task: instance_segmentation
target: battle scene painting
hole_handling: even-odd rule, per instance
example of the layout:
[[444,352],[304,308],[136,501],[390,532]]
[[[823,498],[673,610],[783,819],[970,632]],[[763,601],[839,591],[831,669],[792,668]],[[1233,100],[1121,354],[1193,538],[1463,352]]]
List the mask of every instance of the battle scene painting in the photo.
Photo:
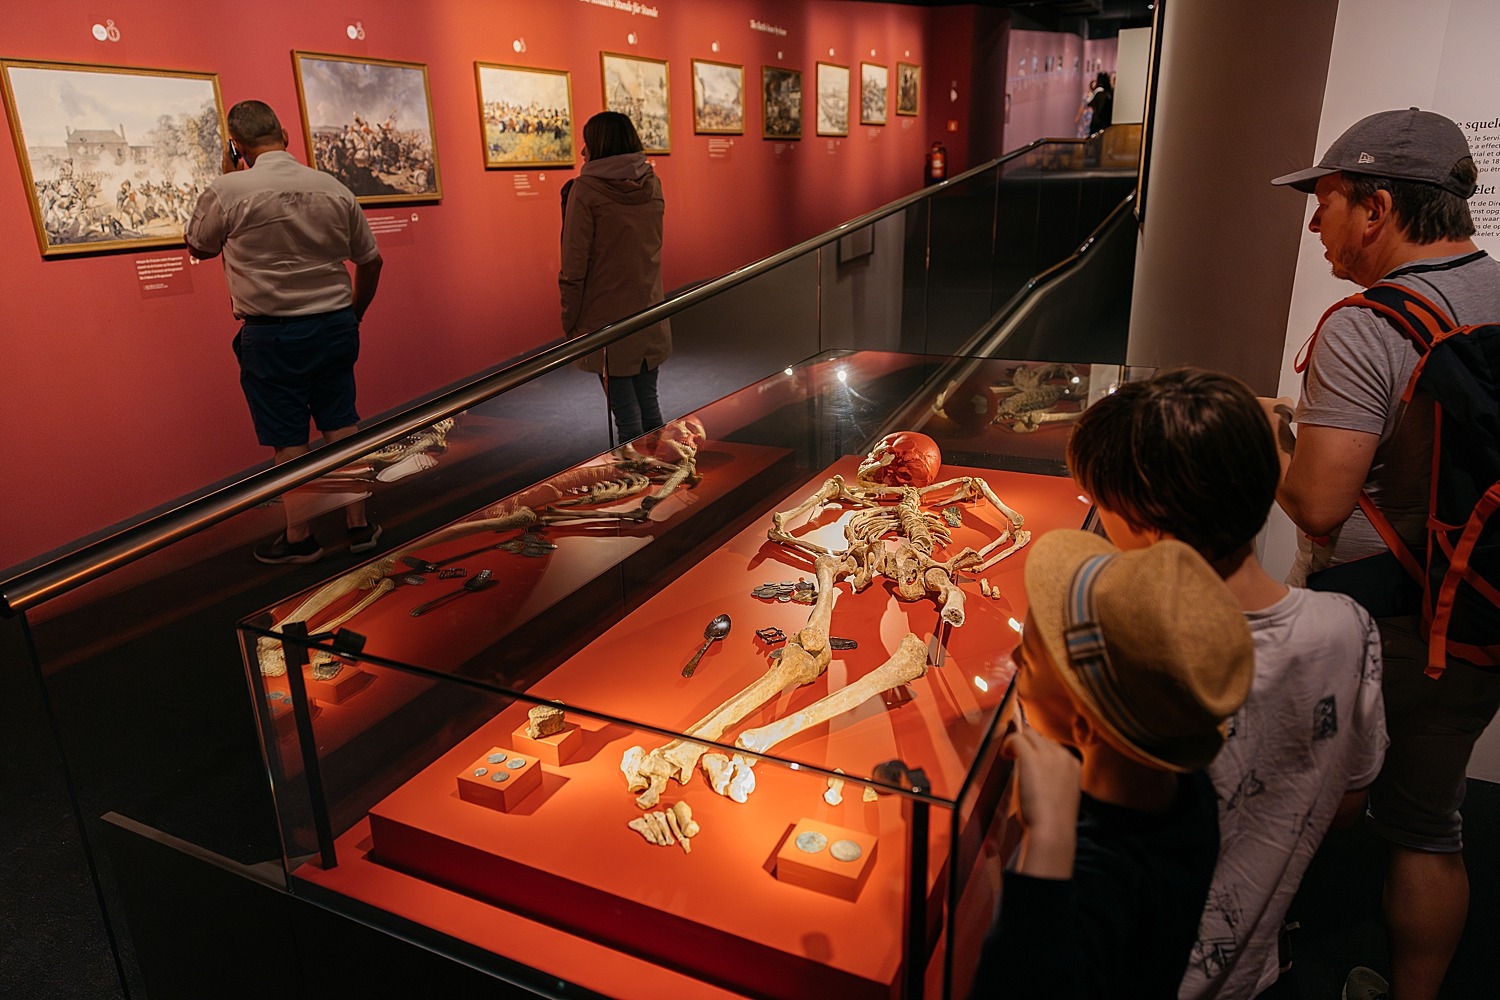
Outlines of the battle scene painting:
[[744,129],[743,67],[739,65],[694,59],[692,63],[694,95],[694,131],[705,134],[742,134]]
[[0,60],[8,115],[42,256],[178,245],[202,190],[219,174],[224,141],[223,112],[216,75],[135,68]]
[[601,51],[602,86],[605,109],[623,113],[630,117],[648,154],[665,154],[671,152],[668,65],[666,61],[643,58]]
[[570,81],[569,72],[475,62],[486,168],[507,168],[570,165],[575,162]]
[[883,64],[861,63],[861,103],[860,124],[877,125],[885,124],[887,120],[888,86],[888,69]]
[[426,65],[293,51],[306,142],[314,167],[339,179],[365,204],[440,200],[441,188]]
[[847,136],[849,127],[850,70],[847,66],[818,62],[816,66],[817,105],[816,118],[816,131],[819,136]]

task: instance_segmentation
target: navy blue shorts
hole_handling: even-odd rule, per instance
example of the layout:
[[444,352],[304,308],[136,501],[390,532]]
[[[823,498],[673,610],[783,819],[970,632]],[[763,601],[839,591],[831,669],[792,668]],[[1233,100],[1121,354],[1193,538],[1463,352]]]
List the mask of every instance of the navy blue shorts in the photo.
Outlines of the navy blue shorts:
[[353,426],[359,419],[355,406],[356,393],[353,367],[359,353],[359,324],[351,307],[333,312],[288,318],[247,317],[233,343],[241,368],[241,384],[260,444],[278,449],[308,444],[310,418],[322,432]]

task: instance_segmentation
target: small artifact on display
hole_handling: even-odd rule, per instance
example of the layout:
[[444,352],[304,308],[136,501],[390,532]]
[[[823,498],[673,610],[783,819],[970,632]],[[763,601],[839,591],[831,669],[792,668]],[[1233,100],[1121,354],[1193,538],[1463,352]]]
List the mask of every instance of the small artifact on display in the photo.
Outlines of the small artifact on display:
[[[836,777],[831,777],[827,779],[828,787],[823,796],[825,802],[829,805],[836,806],[842,804],[843,799],[842,792],[844,779]],[[843,770],[836,767],[835,771],[842,774]]]
[[538,758],[499,747],[493,747],[457,775],[458,796],[465,801],[501,811],[508,811],[540,787],[542,772]]
[[700,828],[698,822],[692,819],[691,809],[685,801],[680,801],[663,810],[648,812],[629,821],[627,825],[641,834],[648,843],[660,846],[680,845],[685,853],[691,853],[691,839],[697,835]]
[[773,645],[785,642],[787,638],[786,634],[779,628],[774,626],[756,630],[755,634],[757,638],[767,645]]
[[563,708],[553,705],[536,705],[529,710],[526,723],[512,732],[512,739],[518,748],[555,766],[565,763],[580,749],[583,743],[582,733],[578,726],[567,724]]
[[485,569],[479,571],[476,575],[467,579],[461,586],[411,609],[409,613],[412,617],[422,616],[467,594],[485,590],[497,584],[499,580],[494,578],[491,570]]
[[341,704],[362,690],[374,679],[372,674],[363,670],[357,665],[319,651],[315,655],[307,670],[307,688],[309,696],[330,704]]
[[815,585],[803,578],[796,581],[786,581],[778,583],[764,583],[752,590],[751,595],[759,599],[784,603],[792,602],[806,604],[815,604],[817,594]]
[[730,633],[732,623],[729,614],[719,614],[706,625],[704,631],[704,642],[681,671],[681,675],[686,678],[692,677],[702,657],[712,643],[721,640]]
[[951,379],[933,401],[932,410],[939,415],[952,420],[964,430],[976,432],[991,423],[1020,434],[1032,432],[1044,425],[1077,419],[1082,409],[1078,406],[1065,411],[1055,407],[1077,404],[1088,396],[1088,380],[1071,365],[1065,364],[1022,365],[1011,372],[1009,384],[990,385],[984,379]]
[[[688,417],[673,422],[659,432],[653,456],[633,452],[633,459],[576,467],[475,513],[474,517],[431,533],[407,548],[391,552],[329,582],[288,612],[275,617],[270,630],[278,631],[290,622],[307,622],[310,631],[329,631],[353,617],[396,586],[390,574],[412,568],[420,572],[403,576],[408,581],[496,547],[531,557],[543,557],[557,547],[539,533],[545,526],[586,521],[648,521],[651,509],[684,484],[691,486],[699,482],[695,455],[707,436],[697,418]],[[522,535],[435,563],[418,557],[417,553],[468,535],[519,530]],[[364,462],[376,465],[400,460],[416,449],[443,447],[452,420],[434,425],[424,444],[418,440],[425,432],[365,457]],[[586,510],[578,508],[597,502],[593,496],[617,497],[621,479],[637,484],[637,474],[646,478],[639,490],[652,489],[635,508],[624,510]],[[284,675],[287,664],[279,640],[263,635],[256,645],[261,674],[272,677]],[[317,619],[348,594],[367,592],[354,606],[327,623]]]
[[775,875],[778,880],[849,900],[857,898],[873,867],[877,841],[875,835],[804,817],[794,826],[777,853]]
[[537,739],[563,731],[564,725],[564,713],[562,709],[548,705],[538,705],[531,708],[528,713],[528,724],[526,728],[526,735],[532,739]]

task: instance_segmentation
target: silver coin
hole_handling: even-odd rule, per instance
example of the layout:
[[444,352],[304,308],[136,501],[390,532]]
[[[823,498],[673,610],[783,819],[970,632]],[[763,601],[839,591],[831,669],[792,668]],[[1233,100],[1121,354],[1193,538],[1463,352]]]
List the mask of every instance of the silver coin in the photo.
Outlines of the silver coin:
[[507,767],[514,770],[525,767],[527,763],[526,759],[519,757],[511,757],[506,762]]
[[508,771],[501,770],[496,772],[490,776],[492,781],[497,783],[507,781],[510,775]]
[[847,839],[841,839],[833,843],[830,848],[830,854],[836,860],[842,862],[852,862],[858,860],[862,854],[862,849],[857,842]]
[[805,853],[814,854],[820,852],[827,846],[828,842],[826,835],[817,831],[804,831],[795,840],[796,847]]
[[473,773],[475,777],[482,777],[488,773],[488,769],[482,766],[475,769]]
[[500,764],[506,761],[508,755],[503,752],[498,752],[498,751],[487,756],[486,761],[491,764]]

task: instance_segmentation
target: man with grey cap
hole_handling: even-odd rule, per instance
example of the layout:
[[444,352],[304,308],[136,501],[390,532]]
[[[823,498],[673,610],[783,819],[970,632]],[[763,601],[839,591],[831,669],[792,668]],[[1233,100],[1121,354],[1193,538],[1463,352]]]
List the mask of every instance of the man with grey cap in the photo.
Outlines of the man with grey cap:
[[[1420,595],[1413,586],[1401,592],[1402,573],[1374,526],[1357,505],[1362,492],[1415,552],[1423,551],[1431,477],[1434,416],[1431,400],[1402,398],[1420,355],[1390,323],[1370,309],[1349,305],[1330,310],[1309,343],[1301,397],[1293,414],[1287,400],[1265,401],[1283,453],[1278,502],[1304,535],[1289,583],[1353,593],[1375,617],[1382,636],[1384,690],[1390,745],[1382,772],[1371,788],[1367,820],[1390,846],[1384,905],[1391,948],[1391,997],[1402,1000],[1436,997],[1465,924],[1469,893],[1463,857],[1461,809],[1472,745],[1500,706],[1500,677],[1452,659],[1436,681],[1424,675],[1428,651],[1420,633]],[[1468,199],[1476,190],[1477,173],[1463,130],[1443,116],[1414,108],[1371,114],[1342,133],[1317,165],[1271,181],[1317,196],[1309,229],[1320,237],[1333,274],[1367,288],[1381,281],[1401,284],[1442,307],[1458,325],[1500,320],[1500,264],[1476,247]],[[1362,999],[1384,996],[1387,984],[1369,969],[1353,971],[1345,995]]]

